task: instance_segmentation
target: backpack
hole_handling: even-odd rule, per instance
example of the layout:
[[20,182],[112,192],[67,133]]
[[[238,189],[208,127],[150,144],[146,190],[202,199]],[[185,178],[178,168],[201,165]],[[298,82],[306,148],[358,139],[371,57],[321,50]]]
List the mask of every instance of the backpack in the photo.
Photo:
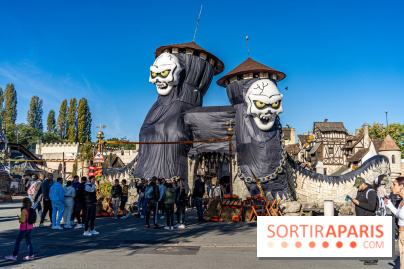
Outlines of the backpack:
[[33,195],[35,191],[35,188],[37,184],[37,182],[34,182],[29,188],[27,192],[28,194]]
[[[36,211],[32,208],[30,208],[28,212],[29,216],[28,217],[28,221],[27,219],[28,224],[35,224],[37,217]],[[21,208],[21,212],[23,209],[25,208]]]
[[145,197],[148,199],[153,199],[155,196],[155,192],[153,186],[148,186],[145,191]]
[[368,195],[369,191],[375,191],[376,193],[377,198],[377,202],[376,211],[375,212],[377,216],[386,216],[387,214],[387,209],[383,199],[380,197],[374,189],[369,189],[366,194],[366,199],[368,199]]

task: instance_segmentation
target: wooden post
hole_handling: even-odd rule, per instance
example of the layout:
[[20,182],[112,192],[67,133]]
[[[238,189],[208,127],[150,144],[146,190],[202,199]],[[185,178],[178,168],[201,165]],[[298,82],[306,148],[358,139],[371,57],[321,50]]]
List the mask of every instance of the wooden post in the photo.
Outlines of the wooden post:
[[63,181],[63,185],[65,184],[65,180],[66,166],[64,161],[66,160],[64,158],[65,154],[63,151],[62,156],[62,173]]
[[233,185],[232,181],[233,183],[232,172],[232,154],[231,141],[231,137],[229,136],[230,137],[229,144],[229,168],[230,184],[230,194],[232,198],[233,195]]

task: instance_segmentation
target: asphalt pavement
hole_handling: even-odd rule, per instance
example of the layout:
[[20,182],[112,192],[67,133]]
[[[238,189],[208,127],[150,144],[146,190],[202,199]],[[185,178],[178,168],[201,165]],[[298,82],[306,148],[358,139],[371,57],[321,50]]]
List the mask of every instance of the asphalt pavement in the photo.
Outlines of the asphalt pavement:
[[[275,269],[300,268],[304,269],[369,268],[359,261],[349,260],[261,260],[256,257],[256,222],[242,223],[210,223],[197,224],[196,211],[192,209],[186,210],[186,229],[178,229],[170,230],[145,228],[145,220],[135,216],[122,220],[114,220],[110,218],[96,218],[95,229],[101,233],[90,237],[83,236],[83,230],[68,229],[60,230],[51,230],[47,221],[46,228],[35,228],[31,235],[35,253],[35,261],[22,261],[23,256],[28,255],[25,241],[21,242],[20,253],[16,262],[5,260],[4,256],[11,254],[19,231],[19,225],[16,215],[20,213],[21,197],[15,197],[13,203],[0,203],[0,267],[13,268],[151,268],[177,269],[200,268],[271,268]],[[379,268],[399,269],[399,259],[393,260],[382,260],[376,265],[370,266],[370,268]],[[166,220],[159,220],[159,226],[164,227]]]

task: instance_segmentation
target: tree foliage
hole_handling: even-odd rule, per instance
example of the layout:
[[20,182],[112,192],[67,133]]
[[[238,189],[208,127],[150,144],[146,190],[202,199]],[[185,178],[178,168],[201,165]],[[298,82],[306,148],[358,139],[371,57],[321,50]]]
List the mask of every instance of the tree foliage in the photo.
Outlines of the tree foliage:
[[51,109],[49,112],[47,119],[47,133],[55,134],[56,132],[56,124],[55,115],[55,111]]
[[43,134],[42,130],[36,129],[29,126],[26,124],[23,123],[19,124],[9,125],[6,130],[6,134],[9,142],[13,143],[17,143],[17,134],[18,136],[18,142],[28,149],[31,147],[34,147],[38,140],[42,140],[43,136]]
[[67,116],[68,127],[67,136],[67,141],[70,142],[76,142],[77,140],[77,100],[76,98],[72,98],[70,101],[70,105],[68,109]]
[[[123,149],[121,148],[128,150],[136,150],[136,145],[134,144],[108,144],[108,147],[116,148]],[[126,136],[122,138],[112,138],[106,140],[108,141],[113,141],[126,142],[130,142],[127,138]]]
[[93,146],[89,140],[87,139],[85,143],[80,147],[80,153],[79,155],[80,159],[85,160],[92,160],[93,158]]
[[81,98],[79,102],[78,108],[77,127],[77,138],[78,142],[83,143],[88,139],[91,140],[91,122],[92,124],[91,114],[87,101],[85,98]]
[[13,84],[7,84],[6,87],[4,94],[5,103],[3,111],[3,122],[6,124],[7,128],[10,126],[14,125],[17,117],[17,93]]
[[44,101],[37,96],[32,96],[30,104],[30,107],[27,114],[27,125],[35,129],[43,130],[43,124],[42,119],[43,111],[42,106]]
[[380,123],[374,122],[372,125],[368,123],[364,123],[368,125],[369,129],[369,135],[374,139],[383,139],[389,134],[401,150],[401,157],[404,158],[404,124],[396,123],[392,123],[387,127]]
[[56,125],[57,134],[62,141],[66,140],[67,138],[67,100],[65,99],[62,103],[60,107],[59,114],[57,120],[57,127]]
[[3,112],[4,96],[3,90],[0,86],[0,114],[3,119]]

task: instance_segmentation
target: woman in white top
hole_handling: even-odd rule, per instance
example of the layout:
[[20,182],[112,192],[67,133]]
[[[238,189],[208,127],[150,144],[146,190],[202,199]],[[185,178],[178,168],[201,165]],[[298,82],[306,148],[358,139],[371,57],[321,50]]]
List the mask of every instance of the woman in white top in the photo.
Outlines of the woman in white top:
[[400,269],[404,269],[404,207],[404,177],[398,177],[393,183],[391,190],[393,194],[398,195],[402,198],[402,202],[400,204],[397,209],[392,203],[391,200],[385,199],[384,200],[384,201],[387,206],[391,211],[399,220],[398,219],[399,231],[399,239],[400,265]]

